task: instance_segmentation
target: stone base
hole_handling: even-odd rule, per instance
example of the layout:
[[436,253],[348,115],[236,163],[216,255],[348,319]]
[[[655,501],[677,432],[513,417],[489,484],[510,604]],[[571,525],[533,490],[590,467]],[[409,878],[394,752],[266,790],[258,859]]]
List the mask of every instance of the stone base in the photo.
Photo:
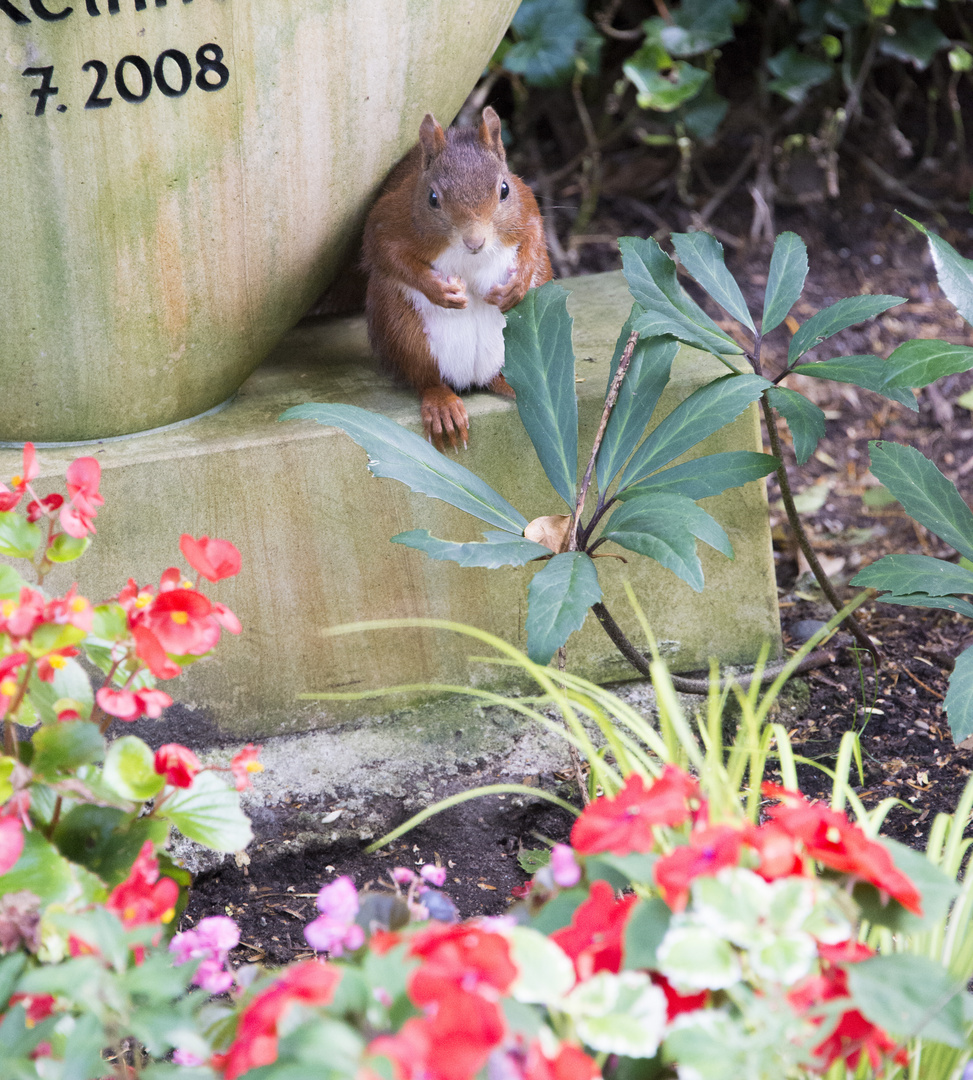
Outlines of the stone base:
[[[205,588],[208,595],[229,605],[244,625],[239,639],[226,635],[214,655],[165,687],[174,697],[232,738],[246,739],[319,728],[430,698],[431,692],[418,690],[384,704],[296,701],[301,691],[367,691],[401,684],[446,683],[509,690],[526,686],[516,671],[469,659],[490,651],[471,638],[447,631],[415,629],[332,635],[335,626],[372,619],[429,617],[470,624],[524,648],[527,585],[536,568],[464,569],[388,542],[391,535],[418,527],[452,540],[479,540],[478,523],[450,507],[366,472],[366,454],[340,431],[310,422],[276,422],[286,407],[306,402],[349,402],[384,414],[420,431],[417,397],[379,373],[369,349],[362,317],[305,322],[291,331],[225,410],[174,430],[87,446],[43,449],[40,489],[82,453],[99,458],[106,504],[97,517],[98,535],[84,558],[49,575],[48,588],[61,593],[76,577],[81,591],[95,602],[115,594],[129,576],[152,584],[168,565],[183,565],[177,544],[181,532],[232,539],[244,557],[240,576]],[[729,664],[752,661],[766,640],[776,656],[781,640],[764,484],[753,483],[702,503],[727,529],[736,555],[732,561],[700,543],[707,588],[699,594],[653,561],[625,552],[626,561],[599,560],[606,605],[637,643],[641,637],[622,588],[630,581],[674,671],[705,668],[711,656]],[[459,458],[530,518],[566,510],[545,479],[511,400],[481,392],[465,398],[471,417],[471,445]],[[620,273],[562,282],[570,289],[582,430],[580,445],[585,462],[602,409],[610,356],[632,301]],[[592,616],[568,642],[568,669],[603,683],[633,676]],[[713,357],[683,348],[661,406],[664,411],[725,370]],[[699,453],[761,448],[757,412],[753,408],[704,443]],[[20,471],[19,451],[1,450],[0,478]]]

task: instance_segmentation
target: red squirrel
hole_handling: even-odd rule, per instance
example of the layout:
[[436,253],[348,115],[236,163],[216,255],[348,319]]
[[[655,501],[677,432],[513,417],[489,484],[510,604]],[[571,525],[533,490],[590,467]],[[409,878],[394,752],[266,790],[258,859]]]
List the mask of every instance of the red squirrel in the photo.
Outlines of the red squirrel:
[[469,417],[456,391],[480,386],[511,397],[515,394],[500,372],[504,361],[504,313],[522,300],[529,288],[550,281],[552,274],[540,212],[530,188],[508,170],[497,112],[486,106],[479,127],[444,131],[430,113],[422,119],[418,142],[393,169],[365,224],[362,262],[368,274],[366,313],[370,342],[381,358],[419,392],[425,436],[442,451],[446,438],[454,449],[468,440]]

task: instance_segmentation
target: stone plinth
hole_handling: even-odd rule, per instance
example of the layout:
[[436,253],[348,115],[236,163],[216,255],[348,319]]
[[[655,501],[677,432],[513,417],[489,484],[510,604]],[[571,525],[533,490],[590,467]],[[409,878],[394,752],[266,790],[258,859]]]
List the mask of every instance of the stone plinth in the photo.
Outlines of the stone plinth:
[[[523,647],[527,584],[537,567],[494,570],[464,569],[388,542],[390,535],[418,527],[450,540],[479,539],[478,523],[445,505],[366,472],[366,454],[341,432],[310,422],[277,422],[286,407],[310,401],[345,402],[376,410],[420,431],[417,397],[376,370],[361,317],[303,323],[289,333],[226,410],[164,433],[40,451],[45,477],[61,472],[79,454],[93,454],[101,463],[106,504],[97,518],[98,537],[81,561],[60,568],[47,582],[57,592],[77,578],[82,591],[95,601],[114,594],[129,576],[150,584],[168,565],[182,565],[177,543],[181,532],[231,539],[243,553],[243,573],[205,590],[234,609],[245,627],[240,639],[225,637],[215,655],[165,686],[176,697],[240,739],[314,728],[382,711],[381,704],[328,704],[295,701],[302,691],[355,690],[424,682],[510,686],[514,675],[467,659],[485,647],[458,635],[422,629],[328,637],[329,629],[348,622],[388,617],[436,617],[472,624]],[[627,561],[600,561],[607,606],[637,640],[637,624],[623,596],[623,582],[630,580],[674,670],[705,668],[711,655],[725,662],[752,662],[766,639],[779,649],[779,625],[765,494],[759,482],[704,502],[728,532],[737,557],[732,561],[700,544],[707,588],[698,594],[657,564],[624,551]],[[471,417],[471,444],[460,458],[530,518],[564,509],[541,471],[512,402],[486,393],[466,398]],[[620,273],[570,280],[582,432],[580,446],[586,459],[600,415],[612,349],[632,302]],[[633,677],[592,616],[568,644],[569,669],[603,682]],[[668,410],[702,383],[724,373],[716,359],[686,348],[678,355],[662,407]],[[757,413],[753,408],[701,446],[704,453],[760,449]],[[0,451],[0,478],[19,471],[19,451]]]

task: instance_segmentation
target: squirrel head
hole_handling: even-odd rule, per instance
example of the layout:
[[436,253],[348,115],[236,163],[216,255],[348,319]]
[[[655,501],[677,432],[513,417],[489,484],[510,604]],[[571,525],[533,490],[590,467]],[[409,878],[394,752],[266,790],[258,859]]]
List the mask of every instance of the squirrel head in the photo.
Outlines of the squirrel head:
[[477,253],[494,242],[498,230],[515,219],[518,211],[518,197],[507,166],[499,117],[493,108],[488,106],[483,111],[480,123],[476,127],[443,129],[431,114],[427,112],[420,127],[419,140],[421,171],[414,198],[413,215],[417,225],[425,232],[439,233],[448,242],[459,236],[470,253]]

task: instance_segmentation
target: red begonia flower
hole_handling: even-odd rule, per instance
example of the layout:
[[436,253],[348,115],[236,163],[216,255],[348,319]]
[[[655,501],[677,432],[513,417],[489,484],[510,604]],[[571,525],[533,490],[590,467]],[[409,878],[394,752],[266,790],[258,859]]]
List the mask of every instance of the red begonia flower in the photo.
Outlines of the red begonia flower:
[[16,864],[20,857],[24,844],[24,836],[22,822],[14,815],[0,817],[0,874],[4,874]]
[[57,493],[53,493],[39,500],[33,500],[28,503],[26,514],[27,520],[32,523],[36,523],[41,517],[48,513],[52,513],[60,508],[64,502],[63,496]]
[[509,944],[505,937],[470,924],[448,924],[433,927],[418,934],[411,941],[409,953],[424,961],[409,977],[409,995],[416,1004],[424,1005],[439,1000],[450,986],[478,992],[485,990],[493,998],[507,991],[519,973],[511,958]]
[[544,1054],[538,1041],[534,1041],[528,1049],[523,1075],[524,1080],[599,1080],[601,1072],[597,1065],[581,1047],[571,1044],[561,1044],[555,1057],[551,1059]]
[[237,791],[245,790],[251,786],[250,774],[263,771],[263,766],[258,760],[258,754],[262,748],[260,745],[248,744],[231,760],[230,767],[235,779],[235,786]]
[[29,484],[39,473],[39,469],[33,444],[29,442],[24,444],[22,458],[22,474],[11,479],[12,490],[0,483],[0,511],[8,511],[14,509],[19,503]]
[[116,913],[126,927],[159,922],[171,922],[179,893],[177,882],[168,877],[160,877],[158,861],[154,854],[154,847],[151,841],[145,841],[128,877],[111,891],[105,903],[106,908]]
[[807,856],[839,872],[861,878],[895,899],[904,907],[918,915],[922,915],[921,894],[914,884],[896,867],[888,850],[878,842],[869,839],[860,828],[849,821],[846,816],[819,803],[810,803],[798,793],[765,786],[764,792],[785,801],[769,809],[768,814],[777,825],[802,843]]
[[121,690],[107,686],[102,686],[95,694],[96,704],[107,714],[127,722],[133,721],[141,715],[141,709],[138,703],[134,692],[127,690]]
[[591,884],[588,898],[575,911],[570,925],[552,933],[550,937],[574,962],[577,977],[583,980],[600,971],[618,973],[621,968],[624,926],[637,897],[631,894],[617,900],[611,886],[601,879]]
[[322,1006],[331,1003],[341,975],[340,969],[317,961],[306,961],[290,968],[266,990],[259,994],[242,1012],[235,1039],[228,1052],[221,1059],[225,1080],[232,1080],[250,1070],[271,1064],[278,1059],[278,1024],[291,1004],[298,1003],[311,1006]]
[[178,655],[198,655],[209,650],[209,619],[212,609],[211,603],[204,595],[193,589],[176,588],[160,592],[143,614],[144,625],[154,633],[167,653]]
[[691,833],[687,845],[677,847],[669,854],[659,859],[654,866],[655,880],[667,904],[675,911],[684,910],[688,899],[690,883],[697,877],[712,876],[725,867],[737,865],[744,835],[738,829],[725,825],[698,829]]
[[175,677],[181,673],[182,668],[168,657],[160,641],[152,631],[141,625],[136,625],[131,628],[131,632],[135,645],[136,655],[149,669],[153,676],[158,679],[167,679]]
[[667,765],[660,777],[647,788],[640,774],[633,773],[628,776],[622,789],[613,797],[602,796],[589,804],[574,823],[571,834],[571,845],[580,854],[612,853],[618,855],[650,851],[654,844],[652,828],[659,825],[675,826],[688,821],[691,815],[690,800],[698,798],[699,788],[696,780],[675,766]]
[[104,504],[104,499],[98,490],[101,472],[100,463],[94,457],[81,457],[72,462],[66,472],[66,484],[69,498],[79,512],[94,518],[98,508]]
[[181,534],[179,547],[192,568],[204,577],[213,582],[235,575],[241,570],[241,556],[237,548],[229,541],[202,536],[198,540],[187,534]]
[[198,758],[191,749],[175,743],[162,745],[154,756],[154,769],[157,774],[164,775],[168,784],[181,788],[189,788],[202,766]]
[[54,651],[45,655],[38,660],[36,669],[38,677],[43,681],[52,682],[57,671],[65,667],[68,659],[78,655],[80,651],[77,647],[69,646]]
[[706,1005],[710,995],[710,991],[705,989],[697,993],[691,994],[682,994],[677,991],[665,976],[658,972],[653,971],[649,973],[652,983],[660,987],[665,995],[667,1008],[667,1023],[671,1023],[676,1016],[702,1008]]

